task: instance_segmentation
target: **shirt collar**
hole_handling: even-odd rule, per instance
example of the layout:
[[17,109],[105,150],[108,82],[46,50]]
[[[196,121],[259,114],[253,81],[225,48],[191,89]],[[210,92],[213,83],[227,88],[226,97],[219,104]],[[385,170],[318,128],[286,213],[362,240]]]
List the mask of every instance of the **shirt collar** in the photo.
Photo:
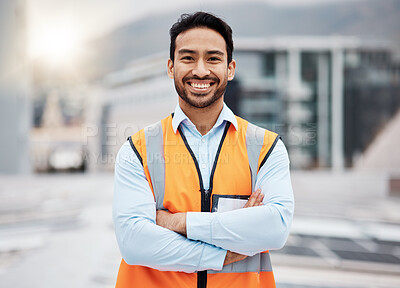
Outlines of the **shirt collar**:
[[[217,127],[223,123],[223,121],[227,121],[231,123],[235,128],[237,131],[238,127],[238,124],[235,116],[228,106],[224,103],[223,108],[216,122],[212,128]],[[185,114],[182,110],[178,103],[177,103],[172,121],[172,126],[174,133],[177,133],[177,130],[181,122],[185,120],[191,125],[195,126]]]

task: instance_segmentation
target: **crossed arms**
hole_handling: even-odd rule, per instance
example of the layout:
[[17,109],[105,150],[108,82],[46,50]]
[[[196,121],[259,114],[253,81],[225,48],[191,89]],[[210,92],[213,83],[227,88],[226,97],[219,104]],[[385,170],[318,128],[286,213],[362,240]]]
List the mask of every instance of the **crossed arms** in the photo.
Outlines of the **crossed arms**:
[[[186,217],[187,213],[176,213],[174,214],[167,211],[161,210],[157,210],[156,215],[156,224],[170,230],[183,235],[187,237],[186,221]],[[263,205],[262,200],[263,202],[264,195],[262,194],[260,189],[257,189],[250,197],[246,204],[245,204],[244,208],[248,208],[252,207],[261,206]],[[245,259],[248,255],[244,255],[230,251],[228,249],[224,262],[223,266]]]
[[267,161],[258,173],[256,187],[260,188],[264,198],[260,201],[254,193],[252,203],[248,203],[248,208],[221,213],[196,212],[180,213],[171,215],[166,212],[156,212],[154,198],[144,173],[143,168],[128,143],[122,146],[117,157],[115,173],[115,183],[113,209],[113,217],[117,240],[123,257],[128,264],[148,266],[160,270],[192,272],[204,270],[221,270],[223,265],[241,260],[248,256],[267,250],[279,249],[283,246],[287,238],[291,224],[294,204],[289,172],[289,161],[283,143],[279,141]]

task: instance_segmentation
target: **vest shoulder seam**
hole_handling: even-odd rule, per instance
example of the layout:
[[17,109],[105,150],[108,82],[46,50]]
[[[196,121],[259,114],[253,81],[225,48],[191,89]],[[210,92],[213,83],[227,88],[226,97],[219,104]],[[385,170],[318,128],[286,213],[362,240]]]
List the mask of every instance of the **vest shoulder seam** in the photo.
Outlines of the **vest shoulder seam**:
[[279,139],[280,139],[282,138],[278,135],[277,135],[274,141],[269,150],[263,159],[258,170],[263,166],[270,155],[275,147]]
[[132,141],[132,137],[130,135],[127,140],[128,140],[132,149],[136,155],[140,162],[143,167],[143,161],[142,157],[135,146]]

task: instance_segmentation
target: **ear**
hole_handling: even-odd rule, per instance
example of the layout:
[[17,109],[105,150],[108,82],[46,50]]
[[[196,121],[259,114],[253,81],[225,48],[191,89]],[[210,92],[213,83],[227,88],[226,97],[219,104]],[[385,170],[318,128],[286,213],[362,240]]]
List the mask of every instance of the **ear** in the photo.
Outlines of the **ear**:
[[168,59],[167,70],[168,75],[170,79],[174,79],[174,64],[172,60],[170,59]]
[[236,62],[233,58],[232,60],[228,65],[228,79],[229,81],[233,80],[235,73],[236,66]]

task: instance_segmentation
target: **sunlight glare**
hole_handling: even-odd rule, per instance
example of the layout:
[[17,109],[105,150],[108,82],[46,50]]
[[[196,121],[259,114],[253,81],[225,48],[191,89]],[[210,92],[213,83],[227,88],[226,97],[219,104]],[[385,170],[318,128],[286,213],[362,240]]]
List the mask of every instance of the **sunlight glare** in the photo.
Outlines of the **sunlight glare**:
[[57,26],[55,22],[51,27],[46,27],[46,29],[42,29],[35,34],[32,40],[31,54],[32,58],[42,58],[47,61],[51,61],[57,63],[67,63],[71,62],[76,55],[78,51],[80,43],[78,32],[72,25],[58,25]]

